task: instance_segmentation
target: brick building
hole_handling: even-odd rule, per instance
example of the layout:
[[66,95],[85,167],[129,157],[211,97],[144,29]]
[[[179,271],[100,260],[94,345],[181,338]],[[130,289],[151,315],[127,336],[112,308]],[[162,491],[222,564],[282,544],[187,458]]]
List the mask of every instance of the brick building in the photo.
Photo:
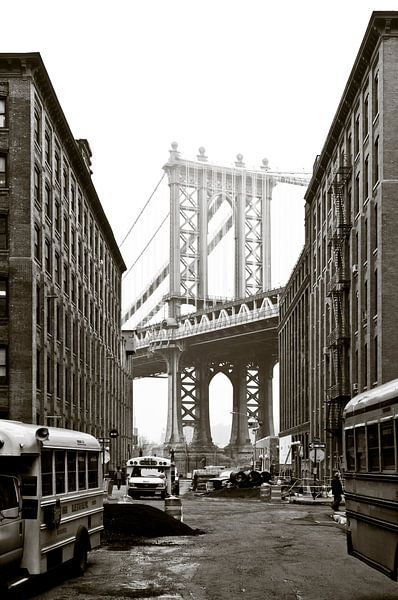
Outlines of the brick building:
[[74,140],[39,53],[26,54],[0,54],[0,417],[83,430],[97,436],[107,435],[110,429],[118,429],[120,436],[112,443],[111,454],[115,461],[126,458],[132,439],[132,386],[120,326],[121,278],[125,265],[91,180],[91,152],[87,140]]
[[[325,460],[319,464],[320,476],[330,476],[332,469],[340,466],[342,411],[348,400],[354,395],[398,376],[398,250],[396,239],[398,228],[398,12],[376,12],[373,13],[322,151],[315,161],[312,179],[306,193],[305,246],[300,264],[308,263],[308,282],[304,293],[308,295],[306,318],[308,336],[305,361],[301,352],[296,352],[297,338],[302,335],[301,317],[296,319],[300,299],[294,291],[301,267],[297,267],[285,290],[280,334],[281,371],[286,376],[281,391],[282,435],[305,428],[309,417],[309,441],[317,438],[326,443]],[[299,381],[306,381],[306,412],[301,411],[302,397],[296,383],[287,385],[287,380],[296,371]]]

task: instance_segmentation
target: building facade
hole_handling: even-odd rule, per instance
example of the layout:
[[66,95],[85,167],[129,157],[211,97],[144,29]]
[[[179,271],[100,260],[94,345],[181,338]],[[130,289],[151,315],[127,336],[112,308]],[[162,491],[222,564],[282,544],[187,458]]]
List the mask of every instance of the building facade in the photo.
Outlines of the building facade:
[[[281,327],[281,362],[285,360],[286,348],[290,347],[289,356],[290,366],[282,366],[282,373],[288,369],[300,372],[299,379],[308,378],[306,401],[309,418],[309,441],[319,441],[326,444],[324,460],[318,464],[320,477],[330,477],[332,470],[341,466],[342,444],[341,436],[342,414],[345,405],[352,396],[398,376],[398,323],[397,319],[398,259],[396,236],[398,229],[398,143],[398,12],[376,12],[373,13],[322,151],[315,161],[312,179],[306,193],[305,239],[308,264],[308,309],[306,313],[308,338],[306,361],[294,349],[299,331],[293,322],[297,302],[292,295],[293,275],[286,289],[283,301],[285,315],[291,310],[291,315]],[[291,409],[298,424],[301,420],[296,383],[282,388],[281,409],[283,416]],[[287,418],[282,424],[287,432],[292,424]],[[286,334],[287,323],[293,324]]]
[[111,441],[110,453],[114,463],[127,458],[132,440],[132,381],[120,328],[121,278],[125,265],[91,180],[91,151],[87,140],[74,140],[39,53],[27,54],[0,54],[0,417],[76,429],[107,438],[110,430],[117,429],[120,436]]

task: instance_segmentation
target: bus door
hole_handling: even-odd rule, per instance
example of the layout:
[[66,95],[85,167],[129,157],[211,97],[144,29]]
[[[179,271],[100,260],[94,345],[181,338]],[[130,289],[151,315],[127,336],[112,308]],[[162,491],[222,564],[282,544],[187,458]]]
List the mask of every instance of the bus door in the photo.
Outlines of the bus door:
[[22,509],[19,488],[19,484],[16,478],[11,476],[0,475],[0,569],[21,559],[23,553],[24,523],[22,516]]

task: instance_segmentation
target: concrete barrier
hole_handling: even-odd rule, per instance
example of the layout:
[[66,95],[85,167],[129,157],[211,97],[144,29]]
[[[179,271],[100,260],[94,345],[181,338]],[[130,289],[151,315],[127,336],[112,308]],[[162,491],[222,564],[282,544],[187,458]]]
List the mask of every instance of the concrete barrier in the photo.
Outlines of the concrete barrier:
[[171,496],[166,498],[165,499],[165,513],[181,521],[182,522],[183,520],[182,503],[180,498],[175,496]]
[[271,502],[272,492],[272,486],[268,483],[262,483],[260,487],[260,500],[264,502]]

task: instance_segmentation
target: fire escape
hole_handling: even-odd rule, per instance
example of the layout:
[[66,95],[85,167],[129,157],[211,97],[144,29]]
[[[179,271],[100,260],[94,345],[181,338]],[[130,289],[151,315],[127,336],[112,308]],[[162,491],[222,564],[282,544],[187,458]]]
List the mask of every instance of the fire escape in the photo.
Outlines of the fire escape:
[[338,435],[341,429],[343,408],[350,397],[350,391],[348,375],[348,350],[350,339],[348,324],[348,294],[350,283],[350,273],[348,267],[348,240],[351,228],[350,217],[345,201],[347,197],[347,184],[351,174],[351,168],[342,158],[342,161],[334,174],[329,191],[334,205],[334,218],[330,233],[329,239],[332,249],[333,266],[327,290],[327,294],[330,299],[331,315],[331,330],[327,338],[327,344],[332,363],[331,384],[327,391],[326,398],[327,403],[326,420],[326,430],[333,435]]

